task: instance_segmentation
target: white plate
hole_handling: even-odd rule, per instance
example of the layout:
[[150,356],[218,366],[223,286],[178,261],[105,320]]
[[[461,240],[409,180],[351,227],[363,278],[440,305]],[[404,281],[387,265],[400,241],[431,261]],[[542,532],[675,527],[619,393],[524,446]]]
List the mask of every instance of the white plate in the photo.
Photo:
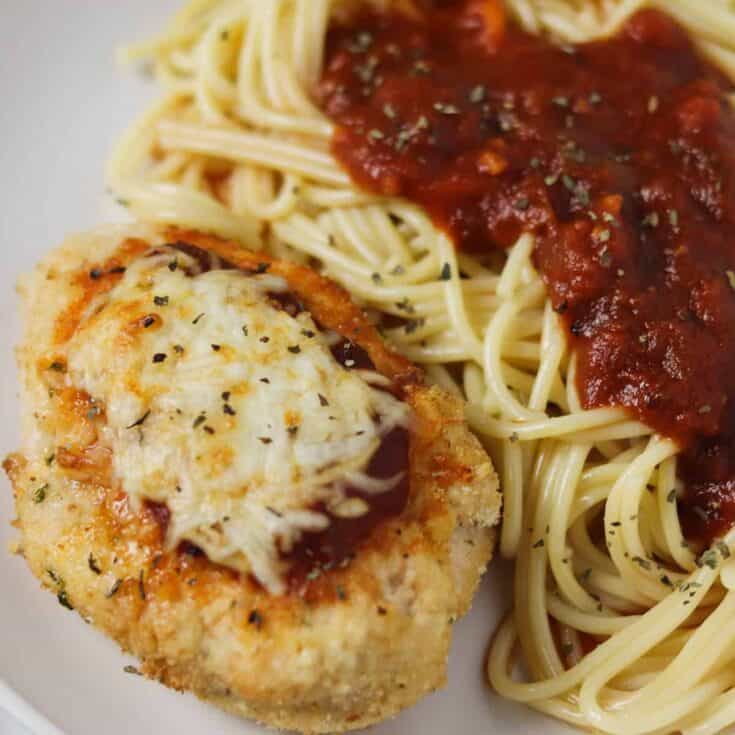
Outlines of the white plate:
[[[0,279],[0,401],[5,419],[0,426],[0,451],[3,455],[17,447],[18,406],[12,348],[18,335],[14,287],[17,277],[68,233],[97,224],[110,206],[104,202],[103,167],[113,140],[157,92],[151,83],[114,67],[113,48],[119,43],[155,32],[179,0],[126,0],[120,3],[97,0],[0,0],[0,199],[3,215],[0,219],[0,244],[4,256]],[[122,735],[130,732],[187,735],[261,734],[261,729],[142,678],[123,673],[126,661],[115,646],[73,614],[61,608],[52,595],[42,591],[21,560],[4,552],[13,537],[10,487],[4,476],[0,481],[0,706],[13,714],[36,735]],[[374,735],[426,735],[454,733],[465,735],[557,734],[569,732],[523,708],[500,700],[487,689],[482,672],[490,631],[510,598],[509,568],[496,565],[480,591],[471,615],[457,626],[447,688],[425,700],[399,718],[373,730]]]

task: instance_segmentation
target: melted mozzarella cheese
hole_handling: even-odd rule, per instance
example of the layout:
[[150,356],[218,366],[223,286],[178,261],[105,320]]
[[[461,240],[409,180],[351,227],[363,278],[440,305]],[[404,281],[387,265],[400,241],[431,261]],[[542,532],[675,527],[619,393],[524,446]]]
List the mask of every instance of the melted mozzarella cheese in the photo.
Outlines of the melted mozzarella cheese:
[[159,249],[135,261],[114,288],[91,303],[67,350],[68,380],[105,406],[104,442],[113,450],[113,468],[117,480],[136,504],[145,499],[166,503],[171,514],[167,541],[172,546],[185,539],[202,547],[211,559],[252,574],[271,592],[283,591],[286,566],[281,553],[294,546],[304,532],[324,530],[331,516],[311,509],[323,502],[333,516],[353,517],[367,511],[367,503],[345,496],[348,484],[372,492],[384,492],[398,483],[400,475],[385,482],[363,474],[385,434],[408,421],[408,406],[377,386],[386,380],[375,372],[346,370],[333,357],[326,336],[306,311],[293,316],[276,306],[268,295],[288,290],[284,280],[267,274],[249,276],[235,270],[212,270],[201,273],[192,257],[169,249]]

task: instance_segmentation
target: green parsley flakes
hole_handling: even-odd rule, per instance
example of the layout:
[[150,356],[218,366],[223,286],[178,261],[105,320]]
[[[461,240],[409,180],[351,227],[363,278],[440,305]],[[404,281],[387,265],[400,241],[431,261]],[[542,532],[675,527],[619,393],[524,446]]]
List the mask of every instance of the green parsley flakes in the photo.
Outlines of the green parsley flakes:
[[49,487],[48,483],[47,483],[37,488],[33,493],[32,498],[34,503],[39,504],[43,502],[46,498]]

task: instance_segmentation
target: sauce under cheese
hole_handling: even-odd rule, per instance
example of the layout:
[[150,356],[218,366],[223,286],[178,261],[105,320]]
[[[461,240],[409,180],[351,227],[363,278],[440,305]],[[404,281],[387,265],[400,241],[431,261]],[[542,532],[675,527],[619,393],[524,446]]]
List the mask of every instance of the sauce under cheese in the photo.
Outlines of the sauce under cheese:
[[284,592],[292,554],[310,539],[342,521],[353,522],[370,514],[372,497],[378,502],[406,481],[407,459],[395,472],[372,471],[389,443],[408,425],[409,407],[389,391],[389,380],[357,361],[334,358],[339,336],[321,330],[307,311],[288,308],[287,282],[266,272],[250,275],[237,270],[206,266],[192,253],[168,246],[154,249],[133,261],[111,289],[92,298],[66,347],[67,381],[105,407],[101,439],[112,451],[113,475],[136,505],[150,501],[168,506],[167,544],[172,547],[185,540],[201,548],[212,560],[252,575],[272,593]]

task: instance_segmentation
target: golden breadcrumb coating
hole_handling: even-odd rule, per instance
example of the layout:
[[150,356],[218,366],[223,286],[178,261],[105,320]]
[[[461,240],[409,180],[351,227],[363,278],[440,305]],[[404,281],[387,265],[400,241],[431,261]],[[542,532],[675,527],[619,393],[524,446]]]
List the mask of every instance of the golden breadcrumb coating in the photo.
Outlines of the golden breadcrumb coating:
[[[359,728],[388,718],[444,684],[452,624],[467,610],[493,548],[500,507],[497,479],[487,454],[465,425],[462,402],[435,387],[426,387],[419,370],[389,349],[343,289],[307,268],[249,252],[239,246],[196,233],[128,226],[103,228],[71,239],[48,256],[22,286],[26,328],[18,353],[24,408],[22,449],[4,462],[14,488],[21,553],[46,588],[140,659],[143,673],[175,689],[188,690],[229,711],[280,728],[323,733]],[[164,542],[165,527],[153,506],[136,510],[110,472],[110,450],[100,444],[84,396],[48,370],[49,361],[73,334],[91,297],[110,285],[82,276],[97,268],[123,268],[147,248],[173,240],[185,241],[247,270],[267,261],[271,272],[283,277],[319,322],[365,348],[377,370],[397,384],[414,414],[410,443],[410,494],[406,510],[375,528],[350,561],[308,579],[284,595],[270,595],[254,581],[191,550],[169,549]]]

